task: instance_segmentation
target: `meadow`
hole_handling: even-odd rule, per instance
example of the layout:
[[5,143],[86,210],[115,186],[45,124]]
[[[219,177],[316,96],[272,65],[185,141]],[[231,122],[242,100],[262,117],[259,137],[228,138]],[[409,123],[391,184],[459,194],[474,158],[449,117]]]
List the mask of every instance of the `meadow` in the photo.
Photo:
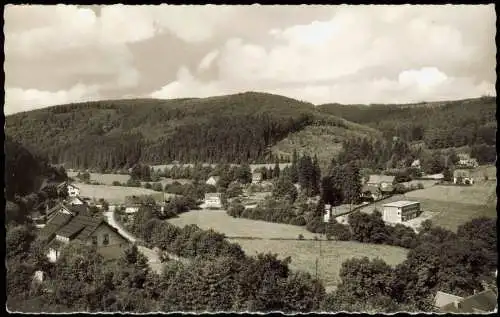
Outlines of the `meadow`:
[[84,197],[88,197],[98,199],[102,198],[107,201],[111,204],[121,204],[125,202],[125,196],[142,195],[158,195],[159,193],[155,191],[143,188],[137,187],[124,187],[120,186],[98,185],[94,185],[79,183],[75,183],[76,186],[80,188],[80,195]]
[[[93,173],[89,173],[90,175],[90,180],[92,181],[96,181],[102,184],[107,185],[112,185],[113,181],[117,181],[121,183],[125,183],[130,179],[130,175],[116,174],[109,174]],[[76,179],[78,172],[67,172],[68,176]]]
[[257,253],[273,253],[278,254],[279,258],[284,258],[290,256],[292,261],[290,265],[292,269],[302,270],[308,272],[314,276],[316,273],[316,259],[318,259],[318,277],[321,279],[328,290],[333,289],[339,282],[339,273],[343,262],[351,258],[360,258],[366,256],[372,259],[378,257],[382,259],[391,266],[395,266],[405,260],[408,251],[404,248],[382,245],[367,244],[350,241],[309,241],[258,240],[228,239],[232,242],[238,243],[243,248],[247,255],[254,255]]
[[386,203],[402,200],[419,201],[424,212],[433,216],[429,218],[433,224],[454,231],[461,225],[474,218],[481,217],[496,217],[496,181],[490,179],[487,181],[481,181],[471,186],[466,186],[438,185],[423,189],[409,192],[403,195],[397,195],[361,209],[362,212],[372,213],[375,208],[381,211]]
[[492,180],[488,180],[477,183],[471,186],[438,185],[420,190],[412,191],[405,194],[408,198],[417,200],[424,199],[455,203],[460,203],[480,206],[485,205],[491,195],[496,192],[496,181]]
[[241,237],[248,238],[257,238],[268,239],[273,238],[296,239],[300,233],[307,239],[313,239],[315,235],[302,227],[285,224],[273,223],[262,221],[240,218],[234,218],[226,214],[225,210],[203,210],[194,210],[181,214],[176,218],[172,218],[167,221],[173,224],[182,227],[191,224],[195,224],[203,229],[213,229],[218,232],[225,234],[229,238]]

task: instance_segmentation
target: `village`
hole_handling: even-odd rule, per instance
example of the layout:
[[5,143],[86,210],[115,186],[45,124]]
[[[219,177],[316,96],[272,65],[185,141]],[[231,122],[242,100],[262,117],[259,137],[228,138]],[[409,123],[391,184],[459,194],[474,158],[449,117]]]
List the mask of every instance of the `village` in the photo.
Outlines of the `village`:
[[496,14],[494,4],[461,6],[265,5],[53,5],[7,4],[4,11],[5,59],[4,154],[6,257],[6,307],[10,313],[196,313],[369,313],[489,314],[498,311],[497,151],[496,48]]
[[[39,229],[47,247],[47,256],[52,263],[56,262],[64,245],[72,241],[79,241],[96,247],[99,253],[106,258],[112,259],[118,256],[132,243],[138,243],[141,252],[148,258],[148,262],[152,269],[161,272],[162,264],[166,259],[184,260],[177,256],[140,242],[142,239],[131,234],[129,229],[136,216],[144,207],[178,225],[196,224],[206,229],[213,229],[224,232],[223,224],[215,224],[215,228],[203,225],[210,216],[215,221],[221,217],[227,217],[228,209],[234,208],[235,203],[243,206],[240,214],[245,210],[253,210],[272,197],[277,180],[272,178],[268,179],[265,174],[271,175],[264,166],[252,166],[249,182],[234,181],[227,186],[236,192],[228,198],[227,191],[219,192],[213,189],[220,188],[221,177],[217,175],[209,176],[203,183],[209,189],[202,197],[188,207],[184,206],[183,212],[169,220],[168,212],[172,207],[168,205],[182,198],[181,194],[170,193],[165,191],[148,194],[126,196],[122,194],[121,199],[113,199],[109,202],[98,196],[106,191],[107,185],[87,185],[72,181],[45,185],[55,187],[58,192],[67,191],[67,198],[30,216],[35,226]],[[322,220],[325,224],[336,223],[348,225],[350,215],[360,212],[370,214],[379,212],[384,223],[388,226],[404,225],[417,233],[422,228],[422,224],[440,214],[440,210],[428,210],[428,199],[422,193],[433,191],[437,188],[465,190],[494,181],[495,176],[478,166],[477,161],[464,154],[459,154],[460,159],[450,175],[446,177],[443,173],[428,175],[424,174],[408,182],[398,183],[395,175],[377,174],[368,174],[363,179],[362,188],[356,204],[324,204]],[[436,309],[442,311],[462,311],[456,306],[449,303],[455,303],[459,297],[439,291],[436,295]],[[331,240],[330,235],[318,230],[314,235],[300,234],[296,237],[285,235],[272,239],[320,240]],[[237,228],[235,235],[226,234],[227,239],[261,239],[267,235],[257,237],[252,234],[246,236],[245,228],[239,233]],[[320,195],[307,198],[307,203],[318,204],[320,199]],[[291,168],[291,162],[274,166],[278,170]],[[414,160],[409,168],[420,170],[419,160]],[[79,181],[80,172],[71,171],[67,173]],[[491,292],[479,292],[477,296],[491,296]],[[37,279],[43,281],[43,272],[36,272]],[[462,298],[458,301],[473,302],[475,300]],[[300,186],[297,182],[294,186],[300,194]],[[182,163],[169,168],[182,168]],[[268,168],[273,171],[273,165],[269,163]],[[121,187],[123,192],[127,192],[127,187]],[[424,198],[423,205],[418,197]],[[440,197],[445,200],[452,197]],[[189,218],[195,212],[197,216]],[[482,310],[480,306],[473,310]],[[227,226],[232,224],[223,221]],[[92,192],[87,187],[92,186]]]

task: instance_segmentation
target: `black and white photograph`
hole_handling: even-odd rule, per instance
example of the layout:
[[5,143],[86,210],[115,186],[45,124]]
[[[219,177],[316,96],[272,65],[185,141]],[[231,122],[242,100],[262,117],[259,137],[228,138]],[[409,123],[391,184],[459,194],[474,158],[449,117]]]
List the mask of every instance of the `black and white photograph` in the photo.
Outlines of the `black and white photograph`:
[[498,304],[497,196],[496,11],[494,3],[472,5],[263,5],[146,5],[4,4],[4,140],[5,260],[6,310],[12,313],[285,313],[422,313],[495,314]]

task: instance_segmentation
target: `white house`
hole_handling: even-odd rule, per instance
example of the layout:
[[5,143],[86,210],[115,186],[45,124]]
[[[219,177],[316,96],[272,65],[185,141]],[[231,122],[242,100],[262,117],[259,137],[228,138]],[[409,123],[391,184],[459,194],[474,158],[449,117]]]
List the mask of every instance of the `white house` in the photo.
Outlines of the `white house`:
[[411,167],[414,168],[421,168],[421,164],[419,159],[414,160],[411,164]]
[[76,197],[80,195],[80,189],[76,186],[67,182],[60,183],[57,187],[59,190],[65,187],[67,188],[69,198],[70,197]]
[[138,212],[141,205],[139,204],[132,204],[125,207],[125,213],[130,214],[136,213]]
[[213,208],[217,209],[222,208],[222,206],[221,193],[206,193],[205,196],[205,207],[208,208]]
[[325,211],[324,218],[324,222],[329,222],[329,221],[332,216],[332,210],[331,205],[327,204],[325,204]]
[[206,182],[207,186],[208,185],[216,186],[218,182],[220,179],[220,177],[218,176],[211,176]]
[[466,184],[470,185],[474,184],[474,179],[471,175],[470,171],[465,169],[458,169],[453,172],[454,181],[453,179],[454,184]]
[[399,223],[407,221],[413,219],[417,217],[420,211],[420,203],[413,201],[399,201],[390,203],[383,205],[383,212],[382,216],[384,221],[390,223]]

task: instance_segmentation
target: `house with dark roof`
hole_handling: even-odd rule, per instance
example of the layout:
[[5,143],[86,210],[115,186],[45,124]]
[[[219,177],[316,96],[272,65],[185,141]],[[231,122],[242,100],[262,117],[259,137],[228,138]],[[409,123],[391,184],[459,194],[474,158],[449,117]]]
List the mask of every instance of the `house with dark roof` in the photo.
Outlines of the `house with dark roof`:
[[49,248],[48,256],[50,261],[55,262],[59,256],[61,250],[66,244],[76,240],[86,244],[95,246],[98,252],[107,258],[112,258],[120,255],[124,248],[128,246],[129,241],[119,233],[117,229],[108,224],[105,220],[90,213],[86,205],[67,205],[61,204],[52,209],[46,224],[40,233],[40,237],[46,242]]
[[394,191],[394,187],[396,183],[396,179],[395,176],[383,175],[370,175],[368,181],[364,185],[362,189],[363,197],[370,198],[376,200],[380,198],[385,195],[392,193]]

